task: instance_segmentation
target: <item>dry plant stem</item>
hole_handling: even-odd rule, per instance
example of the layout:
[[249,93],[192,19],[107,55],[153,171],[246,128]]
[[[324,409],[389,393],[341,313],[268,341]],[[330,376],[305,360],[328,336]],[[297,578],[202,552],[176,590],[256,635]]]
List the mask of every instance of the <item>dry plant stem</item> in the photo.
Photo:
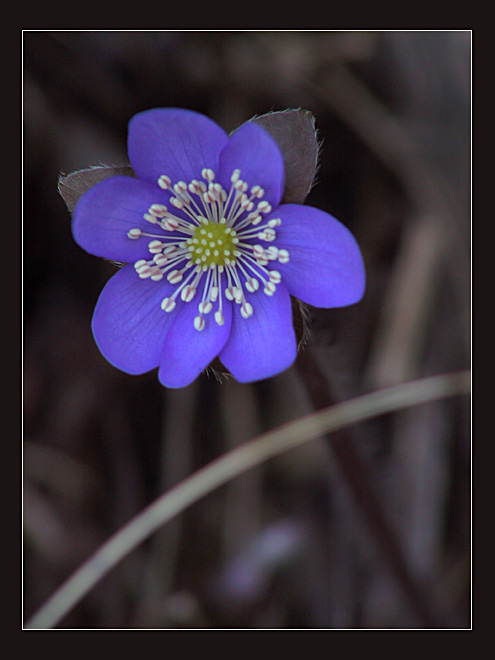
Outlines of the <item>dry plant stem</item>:
[[[459,298],[458,302],[463,325],[466,351],[470,344],[470,324],[469,313],[470,283],[467,275],[470,271],[469,248],[459,230],[463,221],[456,196],[450,185],[422,154],[418,144],[410,137],[401,120],[390,113],[385,107],[348,67],[342,64],[331,67],[325,79],[319,85],[306,81],[299,81],[299,85],[327,104],[350,126],[369,148],[400,181],[419,217],[427,219],[436,225],[436,229],[443,236],[444,250],[456,255],[455,260],[448,261],[446,265]],[[392,327],[388,333],[393,336],[400,331]],[[429,268],[432,276],[435,269]],[[415,319],[410,320],[417,326]]]
[[[164,441],[162,446],[161,469],[161,488],[167,491],[180,482],[190,474],[193,462],[194,412],[198,395],[198,382],[194,382],[189,388],[176,390],[166,390],[164,394],[164,416],[162,434]],[[141,590],[141,597],[136,609],[134,621],[136,627],[141,627],[150,621],[160,623],[160,627],[167,627],[168,622],[163,612],[166,597],[172,591],[176,574],[180,542],[183,531],[183,519],[177,518],[168,527],[160,530],[155,536],[151,546]]]
[[274,456],[328,433],[380,415],[441,398],[468,393],[470,389],[470,371],[427,378],[365,395],[316,412],[272,430],[246,443],[207,465],[158,498],[116,533],[76,571],[72,574],[27,623],[27,628],[34,629],[52,628],[113,568],[127,555],[163,525],[202,497],[253,467]]
[[428,316],[431,311],[435,292],[435,283],[444,253],[443,237],[438,226],[430,217],[414,218],[411,225],[406,227],[399,254],[393,269],[379,320],[379,325],[372,347],[364,380],[370,390],[405,382],[413,377],[418,371],[419,360],[424,343],[424,336]]

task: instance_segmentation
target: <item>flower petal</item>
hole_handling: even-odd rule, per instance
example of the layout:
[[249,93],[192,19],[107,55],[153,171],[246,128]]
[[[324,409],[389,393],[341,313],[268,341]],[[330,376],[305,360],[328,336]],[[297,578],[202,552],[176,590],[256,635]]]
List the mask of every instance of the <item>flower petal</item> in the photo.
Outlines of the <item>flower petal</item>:
[[141,374],[159,366],[167,330],[175,315],[174,311],[166,314],[160,307],[163,298],[169,297],[175,288],[166,281],[155,282],[148,279],[144,280],[139,278],[132,265],[127,265],[117,272],[107,283],[99,297],[94,313],[92,323],[93,334],[100,350],[106,359],[114,366],[129,374]]
[[96,184],[86,192],[79,200],[75,208],[72,223],[72,230],[75,241],[88,252],[94,255],[124,262],[129,262],[149,256],[147,247],[150,240],[144,237],[136,240],[128,238],[127,233],[130,229],[139,228],[148,232],[153,232],[154,226],[144,220],[143,216],[152,204],[158,203],[165,204],[168,200],[170,195],[157,186],[138,179],[126,176],[116,176]]
[[129,124],[128,143],[128,156],[137,176],[155,183],[161,175],[168,175],[173,183],[182,180],[188,183],[193,179],[200,179],[202,168],[218,169],[219,154],[228,141],[228,136],[213,120],[195,111],[173,108],[158,108],[139,113],[132,118]]
[[239,382],[252,382],[268,378],[285,370],[294,362],[297,352],[296,338],[292,320],[292,311],[289,293],[283,284],[278,284],[273,296],[268,296],[260,289],[254,294],[246,292],[246,300],[252,305],[254,312],[252,316],[246,319],[241,316],[239,304],[234,304],[231,335],[219,357],[221,361]]
[[225,321],[223,325],[219,327],[214,318],[214,314],[218,307],[218,301],[214,306],[212,311],[203,317],[206,325],[202,331],[195,330],[194,319],[198,314],[198,295],[192,302],[182,304],[166,336],[158,377],[162,384],[170,388],[178,388],[186,386],[193,382],[220,352],[228,339],[231,330],[232,310],[232,304],[227,300],[223,299],[223,312]]
[[282,224],[276,230],[277,237],[276,248],[289,250],[289,263],[276,263],[276,269],[282,274],[282,280],[292,295],[313,306],[326,308],[346,306],[357,302],[363,297],[365,286],[365,269],[360,249],[352,233],[340,222],[329,214],[312,207],[291,204],[281,206],[270,216],[281,218]]
[[225,189],[230,189],[231,184],[230,177],[235,169],[241,169],[240,178],[247,182],[250,188],[255,185],[261,186],[265,192],[263,199],[267,201],[274,207],[278,205],[282,197],[284,186],[284,163],[282,155],[276,142],[264,129],[252,122],[247,122],[235,131],[230,138],[228,145],[224,148],[220,156],[220,181]]

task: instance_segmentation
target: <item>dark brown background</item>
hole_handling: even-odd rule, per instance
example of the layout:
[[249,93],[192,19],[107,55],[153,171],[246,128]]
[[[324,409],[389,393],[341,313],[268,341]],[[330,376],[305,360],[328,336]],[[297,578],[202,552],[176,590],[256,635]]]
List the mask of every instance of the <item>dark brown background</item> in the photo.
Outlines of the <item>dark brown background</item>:
[[[312,410],[305,354],[315,360],[328,388],[322,399],[334,402],[421,376],[464,369],[470,365],[470,31],[245,32],[176,32],[28,31],[23,34],[24,82],[24,610],[28,618],[100,544],[159,494],[201,466],[247,439]],[[313,112],[322,146],[317,181],[306,202],[338,217],[354,232],[364,253],[368,279],[366,295],[360,304],[340,310],[313,310],[309,346],[292,369],[269,381],[246,386],[205,376],[186,389],[169,392],[159,385],[155,373],[131,378],[108,365],[96,348],[89,328],[94,303],[114,267],[83,252],[72,240],[69,214],[57,191],[58,175],[96,164],[125,165],[126,123],[135,112],[158,106],[188,107],[206,113],[229,131],[258,113],[303,107]],[[63,628],[108,629],[150,628],[315,629],[464,627],[470,626],[470,410],[466,396],[387,416],[348,430],[340,439],[352,447],[351,460],[336,453],[325,438],[289,452],[248,473],[195,504],[123,561],[59,625]],[[348,460],[360,462],[389,524],[383,532],[372,524],[373,514],[357,497]],[[390,538],[397,540],[403,563],[398,567]]]

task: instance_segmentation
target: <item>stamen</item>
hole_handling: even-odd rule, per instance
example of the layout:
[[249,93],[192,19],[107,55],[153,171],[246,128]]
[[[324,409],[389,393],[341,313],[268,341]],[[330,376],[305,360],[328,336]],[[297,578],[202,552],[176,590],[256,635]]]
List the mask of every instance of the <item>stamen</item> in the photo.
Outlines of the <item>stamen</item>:
[[[134,266],[138,277],[158,282],[165,277],[170,284],[177,286],[172,294],[161,301],[161,308],[169,314],[176,308],[178,296],[185,303],[191,302],[202,286],[201,298],[197,306],[199,314],[194,318],[194,328],[201,332],[206,326],[206,317],[211,313],[217,325],[224,325],[223,297],[239,305],[242,318],[248,319],[255,314],[256,296],[252,296],[248,303],[245,293],[256,294],[260,288],[267,296],[272,296],[282,279],[280,271],[265,269],[270,261],[289,262],[289,251],[274,245],[267,247],[253,241],[260,240],[266,243],[276,243],[276,229],[281,223],[281,218],[271,218],[262,224],[263,216],[273,211],[270,203],[263,199],[265,191],[257,184],[251,186],[241,178],[241,169],[234,169],[230,178],[230,189],[226,191],[216,179],[215,171],[205,167],[201,172],[202,180],[176,181],[173,185],[170,176],[161,175],[157,181],[160,188],[169,192],[169,204],[182,213],[176,215],[163,203],[152,203],[143,215],[145,221],[155,226],[156,234],[148,233],[137,227],[127,230],[127,237],[133,241],[145,237],[151,239],[146,248],[152,258],[135,261]],[[228,278],[222,282],[223,272]]]

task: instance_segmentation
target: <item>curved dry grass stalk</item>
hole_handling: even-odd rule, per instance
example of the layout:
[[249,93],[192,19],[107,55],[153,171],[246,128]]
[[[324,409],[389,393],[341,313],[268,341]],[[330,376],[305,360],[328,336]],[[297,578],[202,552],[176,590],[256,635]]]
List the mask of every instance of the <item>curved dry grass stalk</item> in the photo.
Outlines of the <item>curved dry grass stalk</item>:
[[113,568],[127,555],[162,526],[204,496],[255,466],[274,456],[328,433],[384,414],[451,396],[469,393],[471,384],[470,370],[427,378],[381,390],[352,399],[311,414],[265,433],[245,443],[202,468],[159,497],[116,533],[78,569],[70,576],[27,623],[28,629],[41,629],[52,628]]

